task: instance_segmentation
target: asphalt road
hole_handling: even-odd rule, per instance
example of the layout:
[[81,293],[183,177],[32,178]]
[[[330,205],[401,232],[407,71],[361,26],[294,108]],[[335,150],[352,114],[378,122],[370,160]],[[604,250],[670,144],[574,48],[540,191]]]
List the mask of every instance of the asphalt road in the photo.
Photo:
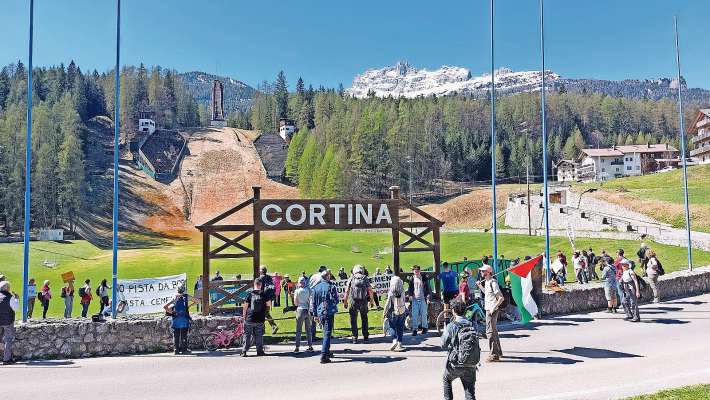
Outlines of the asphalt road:
[[[0,387],[7,399],[67,398],[133,399],[249,398],[254,399],[352,399],[377,398],[414,400],[442,398],[440,378],[444,358],[438,346],[438,337],[418,338],[406,337],[408,351],[401,353],[388,352],[388,341],[378,338],[368,345],[352,345],[341,340],[334,344],[335,359],[331,365],[319,365],[317,355],[292,355],[290,345],[271,346],[266,357],[239,358],[235,352],[199,353],[189,356],[166,354],[69,360],[42,361],[0,367]],[[623,322],[621,314],[596,313],[561,317],[537,322],[524,328],[502,332],[503,362],[482,365],[478,371],[477,399],[612,399],[673,387],[710,382],[710,294],[642,307],[642,323]],[[460,385],[455,381],[455,398],[463,398]]]

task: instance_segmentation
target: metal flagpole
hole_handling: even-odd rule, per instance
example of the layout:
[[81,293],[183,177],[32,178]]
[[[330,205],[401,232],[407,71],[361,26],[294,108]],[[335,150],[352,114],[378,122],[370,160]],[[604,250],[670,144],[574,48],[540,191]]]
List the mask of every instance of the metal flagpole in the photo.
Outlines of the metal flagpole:
[[686,141],[683,117],[684,119],[682,99],[681,72],[680,60],[679,41],[677,16],[674,16],[675,37],[677,69],[678,91],[679,122],[680,130],[681,153],[683,170],[684,196],[685,216],[687,239],[687,251],[688,267],[692,272],[692,254],[690,220],[688,189],[687,163],[686,150]]
[[31,145],[32,141],[31,137],[32,129],[33,65],[33,20],[34,0],[30,0],[29,21],[29,44],[28,67],[27,106],[27,117],[25,163],[25,186],[24,209],[23,257],[23,297],[22,318],[23,322],[27,322],[28,306],[29,255],[30,217],[31,179]]
[[497,229],[496,190],[496,122],[495,99],[495,71],[494,48],[494,0],[490,0],[490,15],[491,47],[491,163],[492,185],[492,223],[493,245],[493,265],[494,271],[497,271],[498,257]]
[[549,213],[548,172],[548,138],[546,126],[545,92],[546,88],[545,83],[545,55],[544,32],[544,0],[540,0],[540,30],[541,52],[541,116],[542,128],[543,150],[543,193],[544,197],[543,202],[544,209],[543,214],[545,229],[545,258],[546,282],[549,283],[550,277],[550,243],[549,220]]
[[118,235],[119,179],[119,150],[120,106],[120,19],[121,1],[117,0],[116,40],[115,88],[114,117],[114,148],[113,191],[113,211],[112,222],[113,226],[112,255],[112,305],[111,309],[113,318],[116,318],[117,300],[117,292],[118,288],[117,281],[117,260]]

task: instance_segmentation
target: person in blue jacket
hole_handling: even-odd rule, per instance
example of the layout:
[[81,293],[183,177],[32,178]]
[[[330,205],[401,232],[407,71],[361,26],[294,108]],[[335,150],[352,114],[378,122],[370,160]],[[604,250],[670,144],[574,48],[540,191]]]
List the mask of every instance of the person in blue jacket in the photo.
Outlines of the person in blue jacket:
[[331,355],[330,348],[331,337],[334,327],[334,317],[338,310],[338,297],[335,285],[331,282],[332,276],[330,271],[326,270],[321,273],[321,279],[312,289],[313,302],[311,306],[312,312],[315,317],[315,322],[322,326],[323,333],[323,337],[321,349],[321,364],[331,363]]
[[172,327],[174,334],[174,354],[190,354],[191,352],[188,348],[187,339],[191,322],[191,317],[189,312],[190,300],[189,296],[186,292],[184,284],[181,284],[178,288],[176,297],[168,303],[164,305],[165,312],[172,317]]

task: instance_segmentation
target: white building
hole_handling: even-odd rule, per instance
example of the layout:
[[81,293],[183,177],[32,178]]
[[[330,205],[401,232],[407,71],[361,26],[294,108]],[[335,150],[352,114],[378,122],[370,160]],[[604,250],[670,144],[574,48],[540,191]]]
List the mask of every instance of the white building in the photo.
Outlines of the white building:
[[151,134],[155,132],[156,126],[155,121],[151,119],[147,118],[141,118],[138,122],[138,130],[143,133]]
[[577,179],[584,181],[601,181],[626,176],[635,176],[642,175],[656,171],[665,166],[678,163],[679,154],[678,150],[666,144],[626,145],[602,149],[585,149],[581,152],[577,169]]
[[690,128],[691,141],[695,147],[690,152],[690,156],[701,164],[710,163],[710,109],[701,109]]
[[281,118],[279,122],[279,134],[283,140],[289,143],[293,135],[296,130],[296,126],[292,120],[284,118]]
[[558,182],[571,182],[577,180],[577,164],[572,160],[562,159],[555,164],[555,168],[557,171],[557,178]]

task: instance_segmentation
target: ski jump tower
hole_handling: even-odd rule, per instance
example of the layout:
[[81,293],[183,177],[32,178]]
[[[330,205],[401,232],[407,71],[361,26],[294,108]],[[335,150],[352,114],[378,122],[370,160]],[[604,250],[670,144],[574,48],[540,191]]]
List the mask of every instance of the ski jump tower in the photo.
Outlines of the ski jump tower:
[[224,90],[223,85],[221,81],[214,79],[211,96],[211,111],[212,113],[210,125],[212,127],[226,127],[226,122],[224,112]]

